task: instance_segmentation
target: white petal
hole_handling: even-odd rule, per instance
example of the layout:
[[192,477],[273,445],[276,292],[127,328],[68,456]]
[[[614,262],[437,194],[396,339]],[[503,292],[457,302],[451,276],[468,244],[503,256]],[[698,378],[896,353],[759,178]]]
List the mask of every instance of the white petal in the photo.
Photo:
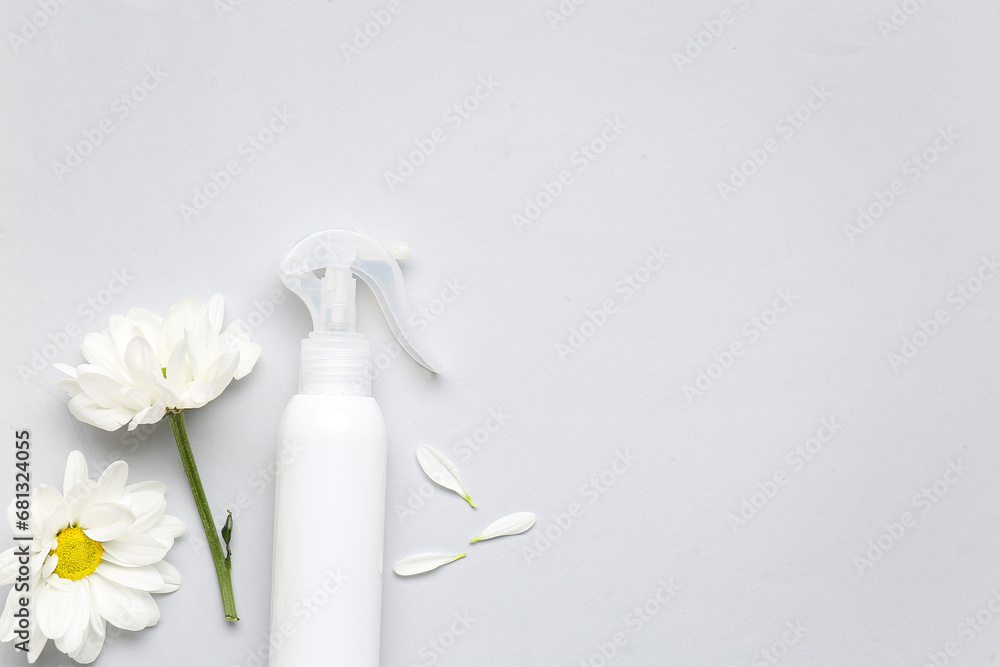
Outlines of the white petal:
[[211,326],[206,317],[201,317],[193,324],[193,328],[185,331],[184,336],[184,341],[187,348],[188,361],[190,365],[192,377],[196,379],[211,379],[205,374],[213,360],[212,356],[214,337],[211,331]]
[[158,606],[155,601],[149,593],[146,593],[144,597],[141,598],[146,604],[148,611],[148,618],[146,627],[150,627],[156,625],[161,618],[161,614]]
[[196,380],[189,385],[187,399],[181,407],[200,407],[219,396],[228,386],[234,378],[240,358],[237,352],[228,352],[213,362],[205,372],[204,376],[211,379],[205,380]]
[[37,622],[32,625],[33,631],[31,635],[32,638],[29,645],[28,659],[28,663],[32,664],[35,662],[49,640],[37,630]]
[[230,349],[238,351],[240,355],[239,365],[233,379],[240,379],[249,374],[261,355],[261,347],[250,341],[249,334],[243,329],[241,320],[234,320],[227,328],[223,335],[224,344]]
[[[157,349],[162,327],[162,318],[145,309],[139,308],[133,308],[127,313],[126,317],[130,320],[140,333],[141,337],[145,339],[150,345],[155,353]],[[159,365],[161,368],[165,363],[166,359],[163,359]]]
[[[182,336],[178,344],[172,348],[172,352],[169,357],[166,366],[166,378],[177,391],[182,391],[192,379],[191,368],[187,358],[187,348]],[[174,405],[169,406],[170,407],[179,407]]]
[[136,518],[132,528],[139,532],[143,532],[154,526],[163,514],[166,507],[166,500],[162,493],[147,490],[129,494],[130,499],[129,506]]
[[145,481],[132,484],[125,487],[125,492],[135,494],[143,492],[156,492],[163,496],[166,492],[166,486],[164,483],[157,481]]
[[96,568],[95,573],[116,584],[138,590],[150,592],[159,590],[164,584],[163,577],[155,566],[131,567],[124,567],[103,560]]
[[78,382],[83,392],[99,405],[105,408],[112,408],[123,404],[123,385],[121,381],[111,377],[101,369],[81,371],[78,374]]
[[228,352],[217,359],[211,370],[212,382],[212,391],[215,396],[221,395],[235,377],[240,363],[240,355],[235,352]]
[[168,549],[172,546],[175,538],[183,534],[186,530],[186,526],[182,520],[174,516],[168,515],[163,515],[152,528],[145,531],[144,535],[155,540]]
[[124,366],[123,362],[129,343],[136,337],[141,335],[141,331],[130,319],[123,315],[119,314],[112,314],[109,319],[109,324],[108,331],[114,343],[116,354],[120,364]]
[[122,460],[118,460],[111,463],[98,479],[97,484],[100,495],[105,502],[118,502],[124,490],[128,474],[128,466],[126,462]]
[[89,664],[96,660],[102,649],[105,639],[105,623],[103,618],[96,616],[99,622],[96,628],[92,618],[90,625],[88,623],[88,632],[80,648],[74,653],[69,654],[69,657],[81,664]]
[[465,488],[457,469],[451,461],[440,452],[432,447],[422,444],[416,448],[418,463],[431,480],[444,487],[454,491],[467,500],[472,507],[477,507]]
[[124,362],[129,374],[129,378],[133,386],[155,391],[158,386],[157,378],[162,378],[162,369],[150,344],[143,337],[135,337],[129,343],[124,354]]
[[113,625],[123,629],[135,631],[143,629],[150,624],[151,616],[149,603],[152,599],[148,592],[138,591],[115,584],[101,577],[94,577],[90,579],[93,595],[94,605],[100,615]]
[[68,654],[77,652],[82,646],[88,634],[90,623],[91,603],[89,586],[85,579],[80,581],[81,585],[66,595],[72,595],[74,608],[71,621],[67,630],[61,637],[54,638],[57,648],[61,651]]
[[455,554],[431,553],[421,553],[403,559],[396,563],[394,570],[396,574],[403,576],[410,576],[426,572],[466,556],[466,553]]
[[37,531],[34,535],[44,546],[50,542],[54,543],[56,539],[57,533],[71,523],[71,514],[66,503],[61,503],[52,511],[40,521]]
[[123,505],[112,503],[91,503],[84,508],[79,518],[79,523],[85,534],[91,539],[102,543],[118,539],[131,526],[135,519],[131,511]]
[[45,558],[40,574],[43,579],[51,576],[58,565],[58,556],[55,554],[50,554]]
[[19,608],[18,601],[19,593],[12,587],[8,594],[6,602],[3,610],[0,614],[0,642],[4,642],[11,641],[14,637],[14,615],[15,607]]
[[80,367],[77,372],[91,368],[103,368],[107,372],[120,378],[124,382],[125,366],[109,330],[105,330],[101,332],[88,334],[80,348],[82,353],[88,364]]
[[69,408],[74,417],[83,422],[104,430],[113,431],[128,423],[134,414],[135,410],[123,405],[108,408],[100,405],[85,393],[79,393],[70,399]]
[[178,570],[165,561],[159,561],[153,565],[161,575],[164,583],[160,589],[152,592],[158,594],[170,593],[175,591],[181,586],[181,576]]
[[88,469],[85,457],[79,450],[73,450],[69,455],[67,460],[66,469],[64,474],[63,491],[64,496],[69,495],[72,489],[80,482],[88,479]]
[[[69,631],[70,626],[79,622],[78,616],[81,612],[81,599],[78,594],[82,587],[74,581],[71,587],[59,581],[59,586],[53,585],[47,585],[42,587],[35,596],[35,609],[42,634],[51,639],[56,639],[61,637]],[[85,611],[89,620],[89,608]],[[85,596],[82,602],[87,602]]]
[[535,514],[528,512],[519,512],[500,518],[492,523],[476,537],[469,541],[474,542],[490,539],[501,536],[519,534],[524,532],[531,528],[535,522]]
[[170,547],[146,535],[128,531],[117,539],[102,543],[104,554],[104,559],[116,564],[133,567],[153,564],[162,559]]
[[141,410],[134,415],[130,421],[128,429],[130,431],[134,430],[137,426],[144,424],[153,424],[158,422],[166,415],[166,404],[162,401],[158,401],[151,405]]
[[[53,363],[53,368],[68,375],[70,379],[75,380],[77,376],[77,372],[75,368],[66,364],[57,362],[58,363]],[[66,378],[62,378],[65,380]]]
[[194,380],[188,384],[186,391],[183,392],[181,401],[177,407],[183,409],[190,409],[202,407],[216,397],[213,387],[211,382],[204,380]]
[[212,333],[219,334],[222,329],[223,316],[224,310],[224,297],[220,294],[216,294],[209,298],[203,307],[203,311],[206,315],[208,319]]
[[[158,353],[158,359],[171,358],[171,353],[183,340],[185,330],[191,328],[198,317],[204,314],[193,298],[185,298],[174,305],[163,318],[161,328],[160,349]],[[168,378],[170,374],[168,369]]]
[[56,488],[46,484],[41,484],[33,489],[32,498],[32,517],[36,519],[50,514],[64,502],[63,497]]
[[[75,486],[69,490],[65,497],[63,505],[70,516],[71,521],[67,523],[77,520],[81,511],[90,504],[100,502],[100,498],[97,492],[97,486],[94,480],[87,479],[80,482]],[[59,510],[51,512],[48,521],[51,522]],[[60,530],[65,526],[56,526],[56,530]]]
[[74,378],[62,378],[57,381],[57,386],[67,392],[67,393],[71,398],[76,396],[82,392],[78,382],[75,378],[75,369],[72,369],[74,374]]

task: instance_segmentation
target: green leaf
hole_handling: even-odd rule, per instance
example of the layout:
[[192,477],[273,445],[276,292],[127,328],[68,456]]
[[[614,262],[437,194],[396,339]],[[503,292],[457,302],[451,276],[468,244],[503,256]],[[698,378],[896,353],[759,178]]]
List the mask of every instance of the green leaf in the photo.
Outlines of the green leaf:
[[232,512],[227,510],[227,519],[224,526],[221,531],[221,534],[226,547],[226,556],[224,561],[227,570],[231,570],[231,555],[230,542],[232,534],[233,522]]

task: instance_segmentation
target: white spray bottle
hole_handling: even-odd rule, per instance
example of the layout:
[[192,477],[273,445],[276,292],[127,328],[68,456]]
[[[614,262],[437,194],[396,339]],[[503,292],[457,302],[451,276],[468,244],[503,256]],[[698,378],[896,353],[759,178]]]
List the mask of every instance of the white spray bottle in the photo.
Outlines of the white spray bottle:
[[391,250],[356,230],[329,230],[306,237],[279,261],[278,272],[285,285],[303,299],[311,313],[314,331],[301,344],[299,389],[286,408],[280,423],[276,485],[269,667],[300,667],[318,665],[377,667],[379,663],[387,429],[381,412],[371,393],[370,346],[365,336],[355,331],[355,274],[372,289],[400,345],[421,365],[434,372],[434,368],[414,346],[401,272],[396,261],[409,254],[406,244],[394,244]]

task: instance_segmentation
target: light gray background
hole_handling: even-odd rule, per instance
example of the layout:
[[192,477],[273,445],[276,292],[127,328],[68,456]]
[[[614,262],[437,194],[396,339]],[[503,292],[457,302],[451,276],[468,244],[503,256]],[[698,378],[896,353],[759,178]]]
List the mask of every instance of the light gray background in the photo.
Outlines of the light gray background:
[[[221,3],[156,0],[58,4],[11,0],[2,7],[0,266],[2,329],[0,489],[12,488],[14,429],[32,430],[35,483],[58,483],[69,450],[82,448],[94,469],[123,454],[134,478],[167,481],[169,509],[190,526],[168,556],[185,577],[179,592],[158,598],[163,620],[153,629],[108,640],[98,665],[254,665],[268,630],[273,488],[266,475],[280,413],[296,386],[298,341],[310,328],[304,306],[283,296],[274,260],[302,236],[327,227],[350,227],[412,244],[404,272],[413,305],[436,311],[421,335],[444,369],[436,379],[403,355],[380,374],[374,388],[391,432],[385,561],[422,551],[457,551],[488,522],[511,511],[534,510],[539,521],[530,533],[469,547],[470,557],[421,578],[384,577],[383,665],[599,665],[617,631],[627,640],[607,665],[925,665],[934,654],[954,665],[991,665],[1000,649],[1000,623],[988,606],[1000,588],[997,312],[1000,280],[976,283],[982,260],[1000,250],[996,169],[1000,8],[986,2],[561,2],[567,20],[553,22],[560,3],[399,2],[388,26],[374,28],[386,2]],[[50,366],[22,381],[35,352],[76,364],[81,337],[133,306],[162,312],[184,295],[202,300],[224,293],[227,317],[248,320],[264,353],[253,373],[187,421],[215,515],[236,509],[234,579],[241,622],[226,624],[170,430],[162,424],[137,442],[75,422]],[[423,441],[453,456],[480,506],[475,512],[446,490],[430,490],[413,454]],[[447,138],[404,183],[391,190],[384,175],[439,127]],[[511,219],[565,169],[573,180],[533,223],[519,229]],[[359,324],[379,352],[392,336],[369,293],[359,296]],[[240,171],[203,211],[186,221],[182,209],[232,160]],[[940,309],[948,319],[909,362],[894,369],[889,359]],[[629,300],[615,285],[644,265],[652,245],[672,255]],[[786,456],[816,433],[825,417],[842,426],[801,470]],[[890,210],[852,241],[844,229],[899,180]],[[755,340],[742,331],[771,306],[779,290],[791,291],[795,304]],[[778,147],[741,187],[723,198],[718,186],[764,146]],[[617,119],[625,128],[583,172],[573,156]],[[785,481],[749,522],[734,529],[730,518],[776,475]],[[54,166],[105,122],[113,131],[68,174]],[[498,85],[457,128],[443,114],[476,92],[480,76]],[[253,160],[241,144],[267,127],[277,111],[295,116]],[[485,425],[492,409],[506,418],[470,457],[456,445]],[[683,392],[703,370],[718,376],[709,390],[689,401]],[[723,373],[710,365],[735,341],[745,350]],[[582,328],[593,335],[563,359],[556,347]],[[879,539],[891,548],[869,568],[858,563]],[[610,298],[616,310],[599,328],[584,324]],[[377,36],[355,54],[343,52],[367,28]],[[653,603],[663,581],[678,586],[674,600]],[[461,636],[449,635],[457,612],[473,619]],[[927,149],[936,162],[923,172],[909,161]],[[449,280],[462,286],[452,304],[439,308]],[[105,292],[116,270],[129,276],[120,293]],[[781,118],[797,112],[807,120],[790,135]],[[907,511],[913,517],[899,538],[885,535]],[[982,289],[960,309],[956,288]],[[422,494],[431,496],[411,515],[397,513]],[[39,665],[69,662],[49,647]],[[619,451],[638,461],[611,473]],[[583,487],[603,475],[608,486],[600,494]],[[1,646],[4,664],[17,662],[10,645]]]

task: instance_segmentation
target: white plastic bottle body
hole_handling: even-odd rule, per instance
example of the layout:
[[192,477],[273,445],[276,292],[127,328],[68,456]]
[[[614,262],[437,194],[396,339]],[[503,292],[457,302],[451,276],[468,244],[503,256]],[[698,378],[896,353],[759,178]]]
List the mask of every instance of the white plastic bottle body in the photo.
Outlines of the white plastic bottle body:
[[302,667],[308,665],[341,665],[353,667],[378,667],[380,631],[386,459],[386,430],[382,412],[372,397],[298,394],[291,399],[280,422],[277,462],[270,648],[269,667]]

